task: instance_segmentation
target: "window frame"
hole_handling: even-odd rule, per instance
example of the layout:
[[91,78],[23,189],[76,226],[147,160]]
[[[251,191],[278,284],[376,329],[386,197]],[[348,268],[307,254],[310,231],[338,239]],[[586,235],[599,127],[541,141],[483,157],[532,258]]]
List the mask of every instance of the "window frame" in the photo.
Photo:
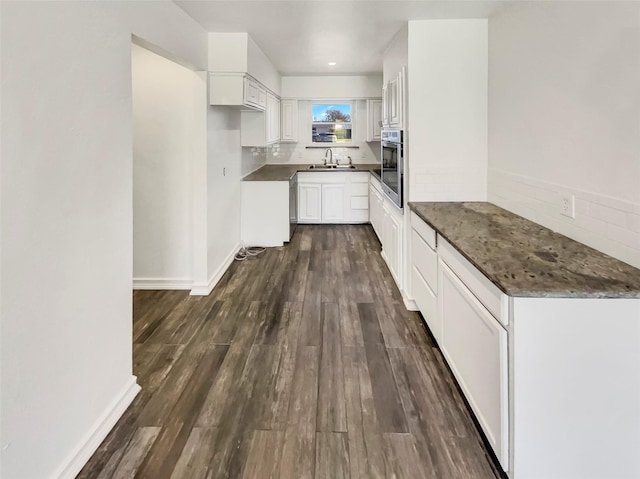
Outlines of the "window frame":
[[[311,99],[309,102],[309,120],[310,124],[307,131],[311,147],[312,146],[320,147],[326,145],[330,145],[326,147],[347,146],[352,146],[355,142],[355,134],[356,124],[355,117],[357,104],[354,99],[341,99],[329,100],[325,99],[317,100]],[[351,125],[351,138],[347,141],[340,142],[336,141],[328,142],[313,142],[313,127],[314,123],[313,114],[313,109],[315,105],[348,105],[351,107],[351,121],[349,122]],[[336,124],[340,122],[321,122],[327,124]]]

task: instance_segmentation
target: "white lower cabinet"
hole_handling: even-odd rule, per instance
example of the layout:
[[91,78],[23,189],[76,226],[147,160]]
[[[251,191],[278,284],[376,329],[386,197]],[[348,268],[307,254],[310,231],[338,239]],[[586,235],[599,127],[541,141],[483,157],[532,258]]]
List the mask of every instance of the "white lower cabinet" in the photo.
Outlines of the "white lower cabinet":
[[383,205],[383,240],[382,240],[384,256],[391,272],[399,286],[401,283],[400,278],[401,252],[402,238],[401,234],[402,228],[402,221],[392,209],[392,205],[385,203]]
[[370,222],[378,238],[381,238],[382,234],[381,230],[382,218],[382,209],[383,199],[381,191],[376,186],[373,179],[369,187],[369,214]]
[[322,194],[322,185],[312,183],[310,184],[302,182],[300,178],[298,178],[298,223],[320,223],[322,219],[322,206],[321,202]]
[[242,181],[241,186],[241,240],[248,246],[282,246],[285,242],[289,241],[290,227],[289,203],[290,199],[289,182],[277,181]]
[[369,172],[298,172],[298,204],[299,210],[298,223],[339,223],[350,224],[367,223],[369,216],[367,196]]
[[418,308],[441,349],[458,382],[474,412],[495,454],[505,471],[509,470],[509,431],[508,334],[506,328],[508,313],[508,298],[484,277],[446,241],[415,214],[411,212],[411,292]]
[[402,276],[403,232],[403,212],[398,208],[382,193],[382,189],[379,181],[372,176],[370,182],[370,203],[369,220],[373,227],[382,245],[382,256],[385,260],[399,289],[403,287]]
[[436,340],[440,343],[442,334],[441,318],[437,313],[438,267],[438,260],[436,251],[427,243],[415,228],[415,221],[412,216],[411,245],[412,256],[411,267],[411,290],[415,301],[425,321]]
[[345,199],[346,197],[346,184],[322,184],[322,207],[321,218],[323,223],[343,223],[346,219]]
[[439,287],[438,296],[439,312],[442,326],[440,346],[458,382],[484,431],[487,438],[504,469],[508,471],[508,385],[507,332],[443,260],[439,261]]

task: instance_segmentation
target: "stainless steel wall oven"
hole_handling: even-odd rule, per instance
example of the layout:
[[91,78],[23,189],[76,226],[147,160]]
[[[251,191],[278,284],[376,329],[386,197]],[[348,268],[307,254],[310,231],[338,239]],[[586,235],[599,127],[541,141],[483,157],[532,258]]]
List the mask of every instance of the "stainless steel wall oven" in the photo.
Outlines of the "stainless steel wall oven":
[[383,129],[381,141],[381,170],[382,188],[387,197],[393,201],[399,208],[403,208],[403,154],[404,150],[403,139],[403,131],[398,129]]

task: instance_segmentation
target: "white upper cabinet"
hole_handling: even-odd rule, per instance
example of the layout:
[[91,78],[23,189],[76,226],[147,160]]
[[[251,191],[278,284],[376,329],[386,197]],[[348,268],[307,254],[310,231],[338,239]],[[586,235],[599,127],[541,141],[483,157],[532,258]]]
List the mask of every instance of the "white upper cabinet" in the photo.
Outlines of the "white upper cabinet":
[[241,146],[250,147],[263,147],[280,141],[280,100],[271,93],[266,91],[265,96],[265,101],[266,107],[264,111],[241,111]]
[[248,76],[245,76],[244,81],[244,104],[248,106],[253,106],[260,109],[265,109],[267,102],[267,93],[265,88],[252,78]]
[[280,139],[280,100],[274,95],[270,93],[267,93],[266,126],[267,143],[269,144],[278,142]]
[[382,99],[369,99],[367,102],[367,134],[366,141],[370,142],[373,141],[381,141],[382,108]]
[[239,73],[209,73],[209,104],[216,106],[220,105],[225,106],[245,106],[253,109],[264,110],[266,107],[266,89],[258,82],[248,75]]
[[280,134],[282,142],[298,142],[298,101],[296,100],[286,99],[288,100],[281,100],[281,130]]
[[389,96],[388,85],[384,83],[382,90],[382,101],[381,112],[382,122],[383,126],[389,126]]
[[383,90],[382,121],[384,126],[396,128],[404,128],[405,100],[405,69],[404,67],[398,72],[397,76],[392,79],[383,86]]

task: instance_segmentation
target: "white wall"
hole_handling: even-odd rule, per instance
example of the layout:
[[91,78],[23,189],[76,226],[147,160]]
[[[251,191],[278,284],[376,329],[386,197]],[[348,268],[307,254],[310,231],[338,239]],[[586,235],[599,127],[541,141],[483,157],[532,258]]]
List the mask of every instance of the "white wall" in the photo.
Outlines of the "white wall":
[[245,32],[210,32],[208,35],[208,70],[216,72],[247,72],[247,66],[248,34]]
[[260,48],[250,36],[248,36],[247,67],[247,72],[262,83],[276,95],[280,96],[281,92],[281,78],[280,74]]
[[248,73],[277,95],[279,96],[281,91],[281,82],[280,75],[269,59],[251,37],[245,32],[213,32],[208,34],[209,53],[208,58],[209,71],[220,72],[239,72]]
[[72,477],[90,452],[91,433],[97,441],[118,415],[117,401],[129,401],[133,393],[131,351],[132,209],[131,36],[132,32],[192,65],[206,66],[207,37],[205,31],[172,2],[1,2],[2,65],[1,275],[1,410],[2,478]]
[[383,57],[383,84],[385,84],[396,77],[403,67],[407,67],[408,63],[408,24],[398,31],[385,50]]
[[469,20],[436,20],[410,21],[408,27],[408,91],[410,102],[408,109],[410,129],[408,140],[409,168],[410,174],[409,201],[486,201],[487,141],[487,20],[473,19]]
[[[634,265],[640,267],[640,5],[636,2],[530,2],[501,10],[489,20],[489,200],[508,209]],[[559,215],[560,196],[563,192],[576,196],[576,219],[572,220]]]
[[382,79],[381,75],[353,75],[351,76],[283,76],[281,94],[282,98],[305,99],[313,99],[318,100],[325,99],[329,100],[344,99],[377,98],[381,98],[382,83]]
[[209,280],[223,274],[230,257],[238,251],[240,236],[240,183],[241,175],[240,118],[240,110],[233,107],[209,107],[208,112],[209,129],[207,170],[208,186],[207,210],[208,214],[208,272]]
[[193,209],[192,186],[193,164],[196,156],[193,148],[201,131],[194,125],[196,104],[205,102],[207,98],[194,96],[193,83],[196,74],[192,71],[134,44],[132,48],[133,110],[133,275],[134,287],[156,287],[189,289],[192,283]]

